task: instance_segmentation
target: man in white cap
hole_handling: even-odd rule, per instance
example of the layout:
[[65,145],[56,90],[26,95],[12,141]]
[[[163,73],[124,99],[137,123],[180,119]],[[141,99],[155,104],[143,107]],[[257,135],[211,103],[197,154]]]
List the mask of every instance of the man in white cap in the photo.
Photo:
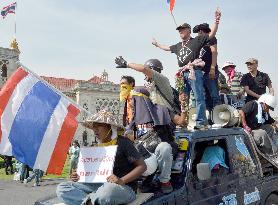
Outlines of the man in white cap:
[[[228,78],[227,80],[227,84],[229,88],[229,91],[226,96],[227,96],[227,100],[232,104],[239,101],[241,99],[243,103],[244,92],[244,89],[240,84],[241,79],[243,75],[241,72],[236,71],[235,67],[237,66],[232,62],[230,61],[226,61],[222,67],[222,69],[226,74]],[[242,102],[241,104],[243,104]]]
[[226,61],[222,67],[222,70],[227,74],[228,78],[227,83],[230,89],[230,94],[231,94],[240,98],[243,96],[244,92],[244,90],[242,86],[240,86],[240,82],[243,75],[241,72],[236,71],[235,67],[237,66],[232,62],[230,61]]
[[268,87],[269,91],[270,94],[274,96],[274,90],[272,86],[272,83],[268,75],[268,74],[258,71],[258,60],[254,58],[249,58],[245,63],[247,66],[249,73],[243,75],[241,82],[241,85],[245,87],[244,88],[245,92],[247,93],[246,102],[248,102],[252,100],[258,100],[261,95],[266,93],[266,87]]
[[275,154],[277,151],[277,147],[274,143],[278,142],[275,135],[275,131],[278,127],[278,122],[273,119],[269,114],[269,110],[273,111],[277,104],[275,97],[269,94],[263,94],[256,102],[255,100],[247,102],[239,112],[241,116],[243,128],[254,136],[254,139],[259,148],[266,154]]

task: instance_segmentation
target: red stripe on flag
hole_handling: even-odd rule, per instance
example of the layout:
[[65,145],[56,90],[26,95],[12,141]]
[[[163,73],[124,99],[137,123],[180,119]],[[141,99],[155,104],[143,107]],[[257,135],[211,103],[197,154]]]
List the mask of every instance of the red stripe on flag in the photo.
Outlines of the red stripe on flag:
[[13,75],[9,78],[0,91],[0,141],[1,143],[2,136],[1,121],[2,115],[12,94],[14,91],[14,90],[20,81],[28,75],[28,72],[26,71],[21,67],[19,68],[18,68],[16,72],[12,74]]
[[61,174],[67,157],[67,153],[74,135],[76,131],[78,124],[76,118],[80,111],[80,110],[71,104],[71,105],[68,106],[68,113],[66,116],[60,131],[55,147],[51,156],[51,158],[47,169],[47,173],[60,175]]
[[170,12],[172,13],[175,3],[175,0],[170,0]]

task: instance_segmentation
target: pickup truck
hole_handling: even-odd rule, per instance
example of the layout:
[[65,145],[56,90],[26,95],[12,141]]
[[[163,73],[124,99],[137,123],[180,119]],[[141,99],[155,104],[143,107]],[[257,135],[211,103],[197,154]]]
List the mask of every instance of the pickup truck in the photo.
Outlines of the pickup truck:
[[[222,128],[203,131],[188,132],[181,130],[176,130],[176,136],[177,140],[184,139],[188,140],[188,147],[186,151],[183,168],[181,173],[172,173],[172,183],[175,187],[175,192],[155,198],[155,196],[143,204],[146,205],[210,205],[214,204],[219,205],[243,205],[254,204],[269,205],[278,204],[278,155],[270,156],[264,155],[257,147],[251,135],[247,133],[241,128]],[[201,159],[203,153],[205,149],[212,142],[214,142],[225,150],[225,162],[229,167],[229,172],[225,175],[216,176],[209,179],[203,180],[198,179],[198,173],[197,166]]]
[[[186,147],[179,151],[183,157],[181,169],[172,172],[171,178],[171,182],[174,187],[174,191],[170,194],[164,195],[156,193],[139,193],[136,201],[130,204],[159,205],[247,205],[252,204],[271,205],[278,204],[278,154],[269,156],[262,153],[255,143],[252,136],[244,131],[242,128],[221,128],[219,129],[211,129],[203,131],[196,131],[192,132],[180,129],[175,132],[177,141],[186,142]],[[210,176],[210,173],[207,173],[207,179],[199,177],[205,170],[198,169],[203,153],[206,147],[212,144],[220,146],[225,152],[225,163],[229,168],[227,173],[214,176]],[[37,202],[37,204],[50,204],[46,202],[42,203]]]

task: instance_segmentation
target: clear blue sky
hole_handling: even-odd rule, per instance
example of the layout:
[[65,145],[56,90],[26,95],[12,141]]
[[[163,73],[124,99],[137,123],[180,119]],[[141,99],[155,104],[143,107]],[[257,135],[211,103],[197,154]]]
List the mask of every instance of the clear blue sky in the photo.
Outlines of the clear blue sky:
[[[180,40],[168,8],[167,0],[123,0],[119,1],[107,0],[84,0],[80,1],[68,0],[19,0],[17,14],[17,38],[22,53],[20,58],[25,65],[40,75],[82,79],[88,79],[95,74],[100,74],[105,68],[109,75],[111,81],[118,82],[122,74],[134,75],[138,84],[143,84],[143,75],[135,73],[129,70],[116,70],[114,63],[114,57],[121,54],[129,61],[141,63],[150,58],[159,58],[163,63],[165,68],[164,72],[174,85],[174,75],[177,69],[177,61],[175,55],[159,50],[151,45],[151,40],[154,36],[160,43],[172,45]],[[251,56],[259,59],[259,70],[269,73],[278,94],[278,74],[277,70],[278,50],[277,36],[278,30],[278,0],[236,0],[232,1],[216,0],[201,0],[197,1],[189,0],[176,0],[174,14],[178,24],[188,22],[193,26],[202,22],[213,23],[215,10],[218,5],[222,12],[222,18],[217,36],[219,52],[218,62],[220,66],[227,60],[234,61],[238,69],[243,72],[247,71],[244,61]],[[0,22],[1,35],[0,46],[7,47],[14,35],[14,16],[12,14]],[[15,1],[5,0],[0,2],[0,8]]]

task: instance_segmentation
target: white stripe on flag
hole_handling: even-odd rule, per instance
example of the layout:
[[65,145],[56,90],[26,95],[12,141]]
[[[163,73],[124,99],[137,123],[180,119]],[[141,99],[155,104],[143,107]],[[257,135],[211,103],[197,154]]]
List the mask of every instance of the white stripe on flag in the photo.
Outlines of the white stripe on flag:
[[11,156],[12,154],[12,147],[8,138],[14,119],[24,99],[28,94],[32,88],[39,80],[30,74],[27,76],[19,82],[12,94],[2,115],[1,122],[2,136],[2,140],[0,146],[1,154]]
[[33,168],[42,170],[46,171],[54,149],[63,123],[66,116],[68,112],[67,108],[70,103],[69,102],[69,101],[62,97],[61,98],[54,111],[51,117],[47,128],[40,146],[35,163]]

